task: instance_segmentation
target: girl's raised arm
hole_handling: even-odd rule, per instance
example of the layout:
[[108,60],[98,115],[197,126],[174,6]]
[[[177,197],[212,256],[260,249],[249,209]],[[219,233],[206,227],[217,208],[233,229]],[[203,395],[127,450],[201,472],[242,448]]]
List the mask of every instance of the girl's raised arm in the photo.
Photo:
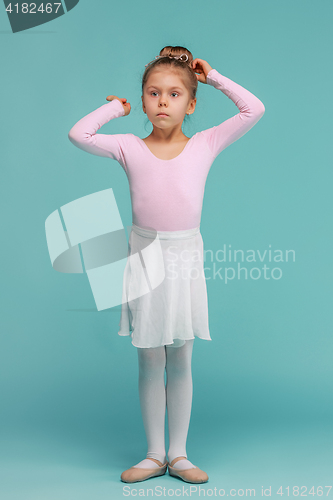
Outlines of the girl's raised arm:
[[203,131],[202,132],[214,157],[218,156],[225,148],[240,138],[254,126],[264,114],[265,108],[263,104],[257,97],[247,90],[226,77],[221,75],[216,69],[211,69],[207,75],[207,83],[222,91],[225,95],[235,103],[240,112],[232,117],[226,120],[219,125]]
[[108,157],[117,160],[126,172],[126,167],[119,138],[125,134],[95,134],[104,124],[113,119],[125,115],[125,111],[122,103],[117,99],[113,99],[112,101],[101,106],[78,121],[71,129],[68,134],[69,139],[74,145],[83,150],[94,155]]

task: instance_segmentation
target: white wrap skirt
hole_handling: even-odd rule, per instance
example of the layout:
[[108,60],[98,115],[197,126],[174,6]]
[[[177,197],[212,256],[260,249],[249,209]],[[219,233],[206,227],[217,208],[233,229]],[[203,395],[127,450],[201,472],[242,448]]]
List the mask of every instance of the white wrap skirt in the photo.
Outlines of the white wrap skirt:
[[187,230],[169,231],[159,231],[149,228],[143,228],[132,224],[129,239],[127,260],[124,272],[123,283],[121,315],[118,334],[122,336],[130,336],[132,344],[139,348],[148,348],[166,345],[176,347],[184,345],[185,341],[197,337],[206,340],[211,340],[209,329],[207,288],[204,272],[204,262],[203,242],[199,227]]

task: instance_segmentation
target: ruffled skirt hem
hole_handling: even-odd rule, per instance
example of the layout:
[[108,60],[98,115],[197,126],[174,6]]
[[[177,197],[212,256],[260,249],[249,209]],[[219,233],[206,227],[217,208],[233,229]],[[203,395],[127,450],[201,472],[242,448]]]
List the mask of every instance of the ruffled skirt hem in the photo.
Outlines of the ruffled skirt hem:
[[163,346],[180,347],[185,344],[186,339],[187,340],[191,340],[197,338],[210,341],[213,340],[209,337],[201,337],[197,335],[193,336],[194,337],[185,338],[173,337],[173,342],[169,342],[156,345],[136,345],[133,340],[133,333],[124,333],[118,332],[119,337],[120,336],[130,336],[132,339],[131,344],[139,348],[151,348]]

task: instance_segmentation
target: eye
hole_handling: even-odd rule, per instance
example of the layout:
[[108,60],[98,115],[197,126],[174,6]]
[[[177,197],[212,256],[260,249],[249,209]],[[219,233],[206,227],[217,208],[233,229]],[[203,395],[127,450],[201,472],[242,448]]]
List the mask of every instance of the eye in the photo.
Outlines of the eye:
[[151,94],[152,95],[153,94],[157,94],[157,92],[156,91],[152,91]]
[[172,94],[176,94],[179,95],[177,92],[173,92]]

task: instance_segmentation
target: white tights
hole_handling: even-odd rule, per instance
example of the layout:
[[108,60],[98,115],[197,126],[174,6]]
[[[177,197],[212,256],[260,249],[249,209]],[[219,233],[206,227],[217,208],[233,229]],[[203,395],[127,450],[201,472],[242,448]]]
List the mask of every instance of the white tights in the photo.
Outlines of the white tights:
[[[139,365],[139,396],[142,415],[148,446],[147,458],[155,458],[164,464],[166,460],[165,439],[165,415],[167,406],[168,418],[169,440],[168,460],[170,464],[177,456],[183,456],[187,458],[186,449],[186,442],[191,414],[193,387],[192,383],[191,362],[194,339],[189,339],[180,347],[162,346],[154,348],[137,348]],[[135,466],[144,467],[154,467],[154,461],[145,459]],[[167,376],[167,381],[165,386],[165,369]],[[194,465],[186,461],[188,466]]]

